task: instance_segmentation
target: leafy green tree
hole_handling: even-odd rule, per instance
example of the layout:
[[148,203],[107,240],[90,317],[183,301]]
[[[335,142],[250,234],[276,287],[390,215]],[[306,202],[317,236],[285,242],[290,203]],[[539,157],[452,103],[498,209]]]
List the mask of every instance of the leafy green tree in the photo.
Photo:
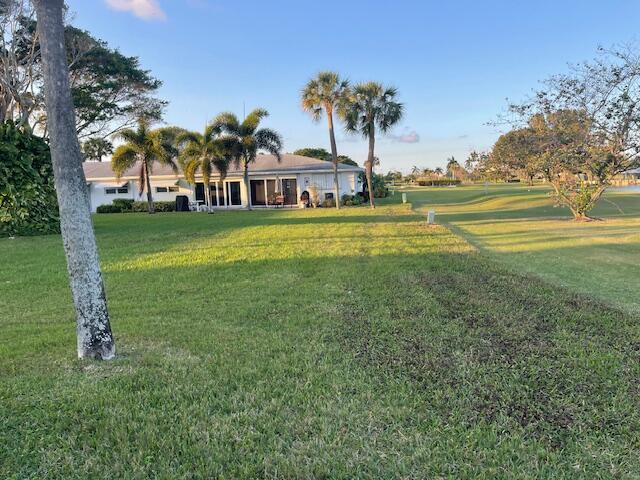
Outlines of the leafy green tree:
[[[143,116],[151,121],[159,119],[166,103],[154,97],[162,83],[141,67],[138,58],[126,56],[86,31],[67,24],[64,33],[64,43],[76,120],[76,131],[80,138],[98,137],[103,139],[121,129],[135,124],[136,119]],[[47,137],[49,133],[43,91],[42,59],[37,36],[35,14],[30,1],[20,0],[3,0],[0,12],[0,36],[3,40],[3,47],[0,51],[0,106],[0,121],[13,120],[22,125],[27,125]]]
[[313,158],[319,159],[325,161],[331,161],[331,155],[326,149],[322,148],[303,148],[294,151],[293,154]]
[[173,144],[172,132],[162,129],[151,130],[146,119],[140,119],[137,130],[127,129],[119,131],[116,137],[126,142],[116,148],[112,157],[112,168],[119,177],[127,170],[134,167],[139,167],[139,195],[143,194],[145,190],[147,194],[148,210],[151,215],[155,212],[150,182],[150,177],[155,163],[170,166],[177,174],[178,168],[175,159],[177,152]]
[[185,132],[178,135],[177,142],[181,147],[180,152],[180,161],[183,167],[186,179],[195,185],[195,177],[198,170],[202,173],[205,195],[205,200],[208,211],[212,213],[212,205],[210,184],[213,171],[218,171],[222,181],[225,177],[233,154],[224,140],[219,137],[219,131],[212,125],[208,125],[202,134],[195,132]]
[[16,127],[11,121],[0,125],[0,236],[29,235],[59,233],[59,224],[58,207],[54,186],[51,159],[48,145],[40,138],[34,135],[25,128]]
[[358,167],[359,165],[352,159],[348,156],[346,155],[338,155],[338,162],[347,165],[355,166]]
[[640,56],[634,48],[622,47],[611,50],[601,49],[596,59],[571,67],[566,74],[553,76],[528,100],[520,104],[510,106],[511,113],[515,114],[516,120],[513,125],[517,129],[524,128],[530,140],[527,146],[531,154],[526,156],[532,169],[539,169],[553,187],[556,200],[569,208],[576,220],[590,220],[589,214],[609,186],[616,175],[640,166]]
[[97,161],[102,161],[103,158],[113,153],[113,144],[109,141],[103,138],[95,137],[87,140],[82,143],[82,152],[86,160]]
[[340,195],[338,171],[338,166],[339,162],[335,137],[333,113],[347,100],[349,91],[349,84],[347,80],[341,79],[337,73],[329,71],[324,71],[319,73],[316,77],[308,81],[302,92],[302,109],[309,112],[315,121],[319,121],[324,113],[327,118],[331,150],[331,158],[333,162],[334,177],[335,203],[336,209],[340,208]]
[[[401,120],[403,112],[403,105],[396,101],[397,92],[396,88],[388,88],[376,82],[367,82],[356,85],[351,93],[348,103],[343,104],[340,109],[340,116],[344,119],[347,131],[360,133],[363,137],[369,140],[368,155],[365,167],[367,179],[368,191],[373,193],[373,168],[375,160],[375,144],[376,128],[385,133]],[[374,195],[369,195],[371,209],[375,207]]]
[[49,118],[50,144],[55,184],[59,207],[62,241],[66,257],[70,288],[76,313],[77,354],[79,358],[88,358],[106,360],[115,358],[115,343],[111,329],[103,280],[101,272],[96,241],[91,218],[89,194],[82,168],[82,158],[75,126],[75,119],[64,47],[63,0],[34,0],[37,16],[38,37],[40,41],[46,108]]
[[247,209],[251,210],[251,205],[248,170],[250,165],[255,162],[258,152],[262,150],[274,155],[279,162],[281,158],[282,140],[279,134],[270,128],[258,128],[261,121],[269,115],[266,110],[258,108],[249,113],[241,123],[235,114],[228,112],[221,113],[213,120],[212,127],[223,134],[221,138],[227,145],[228,151],[232,153],[232,158],[235,165],[243,169],[244,186],[247,200]]

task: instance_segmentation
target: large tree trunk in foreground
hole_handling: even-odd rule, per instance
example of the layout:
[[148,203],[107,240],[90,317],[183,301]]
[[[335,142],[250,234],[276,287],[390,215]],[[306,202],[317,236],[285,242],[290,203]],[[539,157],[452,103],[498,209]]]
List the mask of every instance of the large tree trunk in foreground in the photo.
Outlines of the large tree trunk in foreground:
[[77,318],[77,349],[79,358],[110,359],[115,358],[115,345],[110,326],[105,293],[91,217],[89,196],[82,167],[82,159],[75,127],[75,117],[69,84],[69,76],[64,47],[64,31],[62,14],[63,0],[34,0],[37,16],[37,27],[40,38],[45,84],[45,95],[54,177],[59,206],[62,238],[66,256],[69,278]]
[[375,210],[375,204],[372,179],[374,159],[375,135],[375,131],[372,125],[369,129],[369,133],[368,137],[369,141],[369,145],[368,156],[366,164],[366,169],[367,185],[369,193],[370,207]]
[[327,108],[327,115],[329,130],[331,151],[332,157],[333,168],[334,178],[334,190],[336,209],[340,209],[340,194],[339,185],[338,166],[338,162],[337,149],[334,131],[333,118],[332,110]]

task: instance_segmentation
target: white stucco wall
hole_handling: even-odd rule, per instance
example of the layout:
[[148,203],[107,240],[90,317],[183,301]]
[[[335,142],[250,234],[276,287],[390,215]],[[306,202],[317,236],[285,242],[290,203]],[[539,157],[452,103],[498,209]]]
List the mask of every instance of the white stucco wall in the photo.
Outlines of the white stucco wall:
[[[146,201],[146,193],[139,197],[137,182],[133,180],[117,182],[112,181],[90,181],[89,188],[92,213],[99,205],[110,204],[114,199],[121,198],[132,199],[136,201]],[[191,201],[195,199],[195,188],[182,179],[178,182],[174,179],[151,180],[153,199],[157,201],[175,201],[176,195],[187,195]],[[325,199],[325,193],[333,193],[333,173],[300,173],[288,174],[284,173],[277,176],[281,179],[295,178],[297,183],[297,199],[299,200],[301,193],[314,184],[318,186],[321,200]],[[358,172],[339,172],[340,195],[347,194],[352,195],[362,189],[358,181]],[[229,178],[228,181],[241,181],[241,195],[243,206],[248,203],[248,196],[241,178]],[[122,187],[126,183],[129,192],[125,194],[106,194],[105,189]],[[179,192],[157,192],[156,187],[178,186]],[[275,179],[276,175],[261,175],[257,174],[249,177],[253,180],[262,179]],[[242,208],[242,206],[230,206],[226,208]]]

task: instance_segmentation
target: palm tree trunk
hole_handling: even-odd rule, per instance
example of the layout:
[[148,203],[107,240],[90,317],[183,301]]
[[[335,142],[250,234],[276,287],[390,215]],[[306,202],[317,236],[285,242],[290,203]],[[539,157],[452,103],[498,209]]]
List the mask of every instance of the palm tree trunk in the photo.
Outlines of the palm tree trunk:
[[63,0],[36,0],[37,24],[44,70],[46,108],[50,133],[50,142],[55,184],[59,206],[61,230],[71,290],[76,314],[77,328],[77,352],[79,358],[110,359],[115,358],[115,344],[110,325],[106,299],[95,237],[92,224],[88,191],[82,165],[82,158],[75,127],[75,117],[69,84],[69,74],[64,47],[64,29],[62,16]]
[[245,188],[247,204],[247,210],[252,210],[251,203],[251,195],[249,182],[248,167],[248,162],[244,161],[244,169],[243,176]]
[[205,201],[206,206],[209,213],[213,212],[212,211],[211,193],[210,186],[210,180],[211,179],[208,178],[204,179]]
[[339,187],[338,164],[338,160],[337,149],[334,130],[332,110],[331,108],[327,108],[326,110],[328,122],[330,141],[331,150],[333,167],[334,179],[334,189],[335,201],[336,209],[340,209],[340,192]]
[[147,161],[145,159],[144,163],[145,175],[145,180],[147,193],[148,209],[149,214],[155,214],[155,207],[153,201],[152,193],[149,175],[149,166]]
[[375,140],[375,130],[372,124],[369,128],[368,138],[369,142],[368,156],[366,164],[366,169],[367,183],[369,194],[370,205],[371,209],[375,209],[375,202],[374,197],[372,177],[373,173],[374,154]]

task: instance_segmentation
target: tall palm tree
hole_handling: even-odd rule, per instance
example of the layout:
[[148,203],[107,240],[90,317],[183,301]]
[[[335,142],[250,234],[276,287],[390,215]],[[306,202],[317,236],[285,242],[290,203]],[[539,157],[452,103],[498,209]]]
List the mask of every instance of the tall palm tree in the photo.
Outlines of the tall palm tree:
[[221,113],[213,121],[212,128],[219,130],[223,135],[220,139],[225,142],[232,153],[232,159],[236,166],[242,166],[243,171],[244,185],[247,201],[247,209],[251,210],[251,203],[248,172],[249,165],[255,162],[259,150],[264,150],[275,156],[279,163],[281,159],[282,140],[280,135],[272,129],[264,128],[258,128],[261,120],[269,115],[266,110],[259,108],[249,113],[241,123],[235,114],[228,112]]
[[361,133],[363,137],[369,140],[368,155],[365,167],[371,209],[375,208],[374,194],[372,182],[373,168],[375,160],[374,152],[376,128],[384,133],[388,131],[402,118],[403,110],[403,105],[395,100],[397,95],[397,90],[392,87],[385,87],[381,84],[376,82],[365,82],[357,85],[353,88],[348,103],[341,107],[339,113],[345,122],[347,131]]
[[112,156],[112,167],[118,178],[128,169],[133,167],[140,161],[139,180],[139,193],[141,197],[146,189],[148,208],[150,214],[155,213],[150,181],[150,174],[155,163],[171,167],[174,172],[178,173],[178,168],[174,160],[177,152],[173,145],[175,138],[174,131],[170,129],[161,129],[150,130],[148,122],[140,118],[137,130],[127,129],[118,132],[117,137],[127,142],[117,147]]
[[455,180],[456,171],[460,168],[460,164],[456,161],[454,157],[452,156],[447,159],[447,163],[446,168],[447,172],[452,179]]
[[348,80],[341,79],[338,73],[330,71],[324,71],[319,73],[316,77],[308,81],[303,90],[301,96],[302,109],[310,113],[313,119],[318,122],[321,119],[323,112],[326,114],[328,125],[332,159],[334,176],[335,205],[338,210],[340,207],[340,196],[338,170],[339,163],[334,130],[333,112],[348,98],[349,84]]
[[195,184],[195,175],[198,170],[202,173],[205,193],[205,202],[209,213],[213,213],[210,186],[210,182],[213,171],[217,170],[222,181],[226,176],[230,161],[230,154],[223,139],[219,138],[219,130],[210,124],[205,129],[203,133],[191,132],[184,132],[178,135],[177,143],[181,146],[180,159],[186,178],[190,183]]

